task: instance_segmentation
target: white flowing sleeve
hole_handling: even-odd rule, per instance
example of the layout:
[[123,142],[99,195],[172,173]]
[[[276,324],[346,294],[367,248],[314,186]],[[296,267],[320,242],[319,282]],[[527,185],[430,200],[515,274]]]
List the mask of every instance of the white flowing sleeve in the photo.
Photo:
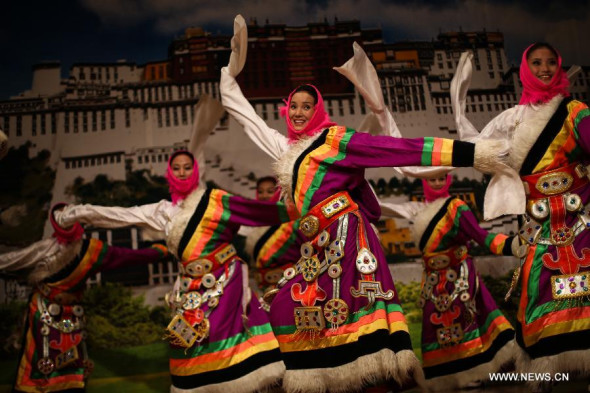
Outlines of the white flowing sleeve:
[[199,166],[199,182],[203,181],[206,169],[204,155],[205,146],[207,139],[221,118],[224,112],[222,104],[217,100],[206,94],[202,94],[195,108],[195,113],[192,132],[188,147],[188,149],[196,159]]
[[379,204],[381,208],[381,218],[403,218],[411,220],[422,210],[423,210],[426,204],[422,202],[412,202],[396,203],[384,202],[379,199]]
[[263,151],[275,160],[278,160],[288,148],[287,138],[276,130],[268,127],[264,120],[259,117],[252,106],[244,96],[235,78],[241,71],[245,63],[247,52],[247,28],[244,19],[239,15],[235,18],[234,25],[234,35],[231,41],[232,51],[228,65],[221,70],[220,90],[223,106],[228,112],[244,129],[249,138]]
[[80,205],[68,205],[63,210],[55,212],[54,216],[58,224],[63,227],[68,227],[72,225],[77,221],[81,223],[103,228],[117,228],[129,226],[133,226],[146,227],[158,231],[166,231],[166,226],[170,221],[176,208],[170,201],[164,200],[157,203],[131,207],[126,208],[122,207],[109,207],[86,204]]
[[[354,85],[356,89],[363,98],[372,112],[366,116],[359,128],[363,131],[367,131],[373,134],[380,134],[401,139],[402,135],[396,124],[392,113],[385,103],[382,90],[376,70],[368,57],[360,45],[355,42],[353,45],[353,57],[340,67],[334,67],[335,70],[344,76]],[[394,172],[406,176],[410,176],[424,178],[442,175],[447,173],[452,167],[421,167],[396,167],[392,168]]]
[[25,248],[0,255],[0,270],[9,271],[24,269],[35,265],[40,261],[50,257],[58,253],[62,247],[57,242],[56,238],[48,238],[36,242]]

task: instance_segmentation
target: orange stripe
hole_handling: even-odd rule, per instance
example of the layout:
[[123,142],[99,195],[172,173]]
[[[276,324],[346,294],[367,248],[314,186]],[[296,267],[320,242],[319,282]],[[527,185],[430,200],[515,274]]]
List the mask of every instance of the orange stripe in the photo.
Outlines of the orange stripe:
[[533,335],[543,330],[548,326],[559,323],[563,323],[567,321],[572,321],[586,318],[590,318],[590,307],[584,307],[581,309],[576,307],[557,311],[546,314],[529,324],[525,324],[523,328],[523,332],[525,336]]
[[[356,333],[362,326],[369,325],[380,320],[387,320],[388,325],[393,324],[397,322],[401,322],[405,323],[405,318],[402,312],[396,311],[390,312],[388,315],[384,309],[379,309],[372,313],[364,316],[356,322],[342,326],[335,330],[329,329],[324,329],[323,334],[325,338]],[[299,336],[289,333],[290,334],[277,335],[276,338],[281,343],[287,343],[303,340]]]
[[455,220],[459,206],[465,204],[457,199],[455,199],[448,206],[452,209],[446,213],[443,220],[438,223],[433,231],[433,235],[439,235],[432,238],[431,242],[427,245],[426,249],[431,250],[436,250],[442,240],[447,233],[452,229],[455,224]]
[[271,332],[265,334],[253,336],[248,340],[237,345],[223,350],[203,355],[188,359],[176,359],[170,358],[170,367],[182,368],[194,366],[220,360],[226,358],[230,358],[252,347],[274,341],[274,334]]
[[486,332],[482,335],[467,342],[463,343],[447,348],[430,351],[423,353],[423,357],[424,361],[432,361],[441,357],[448,357],[452,355],[460,353],[464,351],[482,346],[490,341],[490,336],[496,331],[501,332],[511,327],[511,326],[504,316],[499,316],[491,322]]
[[442,151],[443,142],[441,138],[434,138],[433,148],[432,155],[432,166],[439,166],[441,165],[441,161]]
[[523,264],[521,271],[521,294],[519,306],[517,314],[517,319],[521,322],[521,326],[525,324],[525,313],[528,303],[528,285],[530,274],[530,270],[533,263],[536,251],[537,245],[531,245],[528,252],[525,262]]
[[281,225],[277,230],[265,243],[261,250],[260,257],[257,262],[257,268],[264,267],[263,263],[259,263],[259,261],[265,262],[269,260],[280,249],[290,237],[293,231],[293,223],[289,222]]
[[295,184],[296,190],[299,189],[298,198],[298,208],[300,212],[307,192],[314,179],[320,164],[326,159],[330,157],[335,156],[339,153],[339,144],[345,133],[345,127],[337,127],[337,131],[328,133],[327,140],[331,140],[330,144],[330,148],[325,154],[318,153],[316,156],[313,152],[305,158],[300,166],[307,165],[306,174],[300,186]]
[[497,234],[497,235],[493,240],[490,245],[490,249],[496,254],[501,254],[503,249],[504,244],[508,236],[507,236],[503,234]]
[[[213,235],[215,229],[219,223],[224,210],[222,200],[223,196],[227,193],[216,190],[213,190],[210,195],[210,200],[213,199],[213,206],[209,205],[201,221],[198,225],[194,235],[193,236],[198,236],[198,240],[195,246],[189,251],[190,253],[188,260],[191,260],[200,257],[203,250]],[[215,227],[211,227],[211,222],[216,223]]]

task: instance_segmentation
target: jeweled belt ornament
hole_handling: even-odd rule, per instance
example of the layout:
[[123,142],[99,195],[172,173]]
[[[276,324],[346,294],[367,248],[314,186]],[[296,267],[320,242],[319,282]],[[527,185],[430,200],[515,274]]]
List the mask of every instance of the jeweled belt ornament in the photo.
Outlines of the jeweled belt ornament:
[[[85,326],[83,306],[77,305],[63,305],[55,303],[43,298],[42,296],[38,296],[37,303],[40,314],[40,320],[42,323],[40,330],[42,338],[42,356],[37,362],[37,369],[46,376],[55,371],[66,367],[74,363],[81,358],[84,369],[84,376],[87,377],[93,369],[93,363],[88,357],[85,341],[86,333],[83,329]],[[50,340],[51,329],[59,331],[58,340]],[[50,349],[59,351],[58,355],[53,358],[50,355]],[[78,347],[81,343],[82,353],[79,353]]]
[[[224,288],[232,277],[239,262],[226,263],[236,257],[235,248],[230,245],[222,245],[212,253],[205,257],[189,263],[180,271],[181,275],[177,279],[179,288],[166,295],[166,303],[174,310],[175,315],[167,327],[168,335],[167,337],[173,345],[189,348],[209,337],[210,329],[209,315],[218,306],[220,299],[224,292]],[[226,268],[218,279],[211,272],[221,266]],[[207,268],[201,269],[196,266],[206,266],[211,262],[212,269]],[[202,309],[207,306],[206,310]]]
[[[476,312],[474,297],[469,293],[469,272],[467,264],[467,249],[464,245],[439,252],[424,255],[425,267],[423,282],[419,302],[419,306],[423,308],[427,301],[431,301],[435,307],[435,311],[428,317],[433,325],[443,325],[437,331],[437,340],[441,346],[448,346],[461,342],[464,334],[460,324],[454,321],[462,315],[459,306],[452,304],[458,298],[463,303],[467,311],[466,318],[468,326],[473,320]],[[449,293],[445,287],[449,282],[454,284],[453,292]],[[474,293],[478,290],[478,278],[476,277]],[[459,265],[459,274],[452,268]]]
[[[523,177],[529,196],[535,198],[528,201],[527,206],[528,215],[525,215],[525,223],[518,233],[521,239],[531,245],[540,244],[555,246],[556,258],[549,252],[542,255],[541,259],[545,267],[552,270],[558,270],[562,274],[574,274],[578,272],[580,267],[590,266],[590,249],[582,248],[579,256],[573,245],[575,238],[586,229],[590,227],[590,216],[587,207],[583,206],[581,198],[573,191],[588,184],[588,172],[585,166],[575,163],[563,168]],[[570,228],[566,223],[567,214],[577,214],[579,220]],[[541,237],[543,223],[548,217],[550,233],[548,238]]]

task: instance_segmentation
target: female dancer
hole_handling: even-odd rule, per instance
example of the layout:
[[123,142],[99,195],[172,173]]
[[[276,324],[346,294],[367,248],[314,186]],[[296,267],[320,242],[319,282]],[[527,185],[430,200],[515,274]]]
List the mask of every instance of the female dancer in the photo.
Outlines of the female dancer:
[[248,287],[247,267],[236,254],[235,248],[230,243],[240,226],[272,225],[291,220],[283,204],[249,200],[218,189],[207,188],[199,180],[199,168],[194,158],[204,148],[204,139],[222,114],[221,106],[217,103],[212,110],[215,114],[208,123],[195,116],[195,126],[206,130],[196,133],[200,143],[190,143],[196,151],[194,155],[186,151],[177,152],[170,157],[167,174],[173,202],[163,201],[154,204],[127,208],[84,205],[67,207],[55,217],[61,225],[66,227],[76,220],[98,226],[111,228],[132,225],[148,227],[165,232],[168,247],[180,260],[180,273],[173,292],[167,299],[175,315],[168,327],[171,342],[170,367],[172,382],[171,392],[252,392],[269,387],[279,382],[284,370],[277,343],[265,313]]
[[[530,247],[524,254],[521,270],[522,288],[518,314],[520,324],[517,334],[517,341],[527,353],[517,364],[519,371],[543,373],[569,372],[589,376],[590,350],[590,307],[586,277],[590,266],[590,234],[586,229],[590,227],[590,215],[587,205],[590,198],[590,187],[586,168],[590,146],[590,111],[586,105],[571,98],[568,90],[569,82],[561,66],[561,58],[556,50],[545,42],[530,45],[523,53],[520,74],[523,90],[520,104],[500,114],[483,129],[480,138],[503,138],[510,141],[509,164],[522,180],[486,193],[486,202],[492,206],[494,215],[506,213],[506,209],[523,214],[523,225],[519,232],[521,240]],[[465,127],[474,127],[464,118],[464,100],[455,103]],[[532,384],[535,391],[551,391],[550,382],[543,381]],[[489,197],[502,193],[503,197],[497,200]],[[501,179],[506,185],[511,179]]]
[[[422,342],[423,364],[427,390],[452,390],[475,385],[477,380],[488,379],[488,373],[498,371],[503,363],[509,363],[515,359],[514,332],[507,320],[500,313],[485,287],[479,278],[465,246],[466,241],[472,239],[487,247],[494,253],[511,254],[512,244],[518,245],[514,238],[488,233],[479,227],[473,214],[465,203],[456,198],[451,198],[448,192],[451,182],[451,176],[447,174],[448,170],[404,167],[399,170],[404,174],[426,178],[423,182],[426,203],[410,202],[402,204],[380,203],[385,216],[401,216],[414,222],[413,237],[424,253],[425,269],[420,302],[424,308],[423,317]],[[355,82],[359,91],[367,91],[365,100],[369,102],[375,116],[383,124],[382,131],[394,136],[401,136],[388,109],[385,105],[374,68],[360,47],[355,46],[355,55],[346,65],[336,69]],[[455,100],[459,94],[454,78],[451,91]],[[459,128],[461,138],[465,137],[465,130]]]
[[[295,268],[286,270],[279,284],[280,289],[271,306],[271,320],[287,369],[283,385],[287,392],[304,392],[347,391],[361,388],[365,384],[387,379],[400,383],[417,378],[420,368],[412,351],[406,324],[382,251],[375,234],[368,224],[380,216],[379,206],[364,176],[365,168],[385,166],[435,165],[472,166],[483,168],[483,146],[474,146],[468,143],[436,138],[402,139],[359,133],[332,123],[324,109],[322,97],[314,86],[305,85],[295,89],[289,96],[286,107],[282,112],[286,117],[288,139],[267,127],[243,96],[235,80],[244,63],[247,39],[244,19],[239,15],[234,24],[235,31],[229,65],[222,70],[221,88],[223,105],[243,126],[253,139],[277,160],[276,171],[283,194],[292,198],[302,217],[300,229],[307,241],[301,248],[301,257]],[[499,149],[488,149],[488,154],[497,155]]]
[[452,177],[447,175],[422,180],[426,204],[413,218],[412,236],[423,252],[424,267],[421,297],[419,302],[423,309],[422,340],[423,367],[427,388],[432,391],[453,390],[457,388],[473,386],[474,382],[489,379],[489,373],[499,371],[503,365],[514,361],[514,329],[502,314],[478,274],[466,246],[468,240],[474,240],[495,254],[512,255],[512,243],[515,238],[487,232],[480,227],[474,215],[466,203],[448,193]]
[[80,224],[76,223],[67,231],[57,225],[50,214],[50,221],[54,228],[54,237],[37,242],[24,249],[0,255],[0,270],[7,271],[34,268],[28,277],[33,289],[29,302],[23,347],[16,378],[13,389],[17,392],[85,392],[86,381],[93,368],[93,363],[88,357],[85,342],[85,319],[83,307],[79,304],[86,286],[86,280],[99,272],[133,264],[145,264],[157,261],[167,255],[167,248],[156,244],[150,248],[135,250],[110,246],[97,239],[82,239],[83,230]]

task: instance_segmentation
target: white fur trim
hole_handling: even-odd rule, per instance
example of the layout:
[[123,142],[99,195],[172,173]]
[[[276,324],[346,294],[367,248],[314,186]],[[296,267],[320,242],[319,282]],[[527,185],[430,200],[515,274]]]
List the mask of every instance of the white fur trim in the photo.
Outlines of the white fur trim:
[[515,129],[512,135],[512,140],[510,144],[509,161],[509,165],[514,169],[519,171],[526,157],[529,153],[532,147],[547,124],[563,100],[562,96],[558,95],[545,104],[531,107],[531,113],[529,113]]
[[509,149],[509,145],[507,141],[503,139],[485,139],[477,141],[475,144],[474,159],[474,168],[483,173],[492,174],[497,172],[499,164],[505,164],[508,159]]
[[244,376],[233,380],[216,384],[212,384],[192,389],[181,389],[171,385],[170,393],[250,393],[262,391],[270,391],[273,387],[278,385],[285,371],[285,366],[283,362],[279,361],[259,368]]
[[295,162],[300,155],[316,140],[321,136],[323,132],[321,132],[311,137],[303,138],[294,144],[290,145],[289,149],[284,153],[282,157],[273,164],[273,168],[278,181],[278,184],[281,188],[281,195],[284,199],[285,196],[292,197],[292,178]]
[[287,393],[336,393],[360,390],[365,385],[378,383],[387,380],[394,380],[401,384],[408,383],[413,380],[423,384],[423,373],[418,360],[412,350],[405,350],[395,353],[389,349],[383,349],[373,354],[362,356],[350,363],[331,368],[321,368],[298,370],[287,370],[283,383],[283,387]]
[[197,206],[201,200],[206,188],[200,186],[190,194],[186,199],[182,200],[179,204],[180,209],[178,213],[173,216],[171,220],[171,227],[167,236],[166,242],[168,246],[169,251],[181,261],[181,256],[178,255],[178,251],[179,243],[190,219],[194,213]]
[[[516,373],[548,373],[553,376],[556,373],[570,373],[572,377],[583,378],[590,376],[590,350],[587,349],[583,350],[566,351],[555,355],[531,359],[525,351],[520,351],[519,355],[516,359]],[[543,382],[530,382],[531,389],[537,389],[537,391]]]
[[430,392],[451,391],[455,391],[462,388],[466,388],[471,383],[477,381],[489,382],[489,373],[501,371],[502,367],[514,363],[519,355],[518,352],[522,351],[515,341],[512,340],[507,343],[498,351],[490,362],[484,363],[467,370],[426,380],[424,387],[425,390]]
[[59,248],[56,254],[50,255],[45,258],[36,264],[33,270],[28,276],[28,280],[31,284],[35,285],[56,273],[73,261],[80,252],[82,247],[82,239],[79,240],[66,245],[59,245]]
[[424,209],[419,212],[412,220],[414,224],[413,223],[411,234],[412,234],[412,238],[418,248],[421,239],[426,229],[432,220],[435,215],[437,214],[449,197],[440,198],[432,202],[425,205]]

